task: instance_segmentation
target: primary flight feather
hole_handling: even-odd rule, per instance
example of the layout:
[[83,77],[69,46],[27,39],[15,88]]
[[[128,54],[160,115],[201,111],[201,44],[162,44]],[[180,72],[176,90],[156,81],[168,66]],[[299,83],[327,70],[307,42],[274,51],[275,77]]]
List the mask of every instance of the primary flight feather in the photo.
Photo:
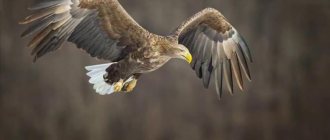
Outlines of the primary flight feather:
[[39,0],[35,5],[29,8],[34,13],[19,23],[24,24],[32,24],[22,33],[22,37],[34,35],[28,45],[32,49],[32,53],[35,61],[47,53],[57,50],[66,41],[75,43],[77,47],[84,50],[93,57],[110,61],[112,63],[91,66],[87,66],[88,73],[87,74],[90,78],[89,82],[94,85],[96,92],[103,95],[118,92],[129,92],[133,90],[136,85],[138,78],[143,74],[156,70],[173,58],[183,59],[190,63],[199,78],[201,78],[205,87],[208,88],[212,77],[213,77],[217,93],[221,98],[224,83],[232,94],[234,78],[238,86],[243,91],[243,75],[249,80],[251,80],[250,72],[247,63],[252,61],[251,55],[247,45],[242,37],[220,12],[212,8],[207,8],[197,13],[177,28],[174,32],[167,36],[161,36],[149,32],[138,24],[125,10],[117,0]]

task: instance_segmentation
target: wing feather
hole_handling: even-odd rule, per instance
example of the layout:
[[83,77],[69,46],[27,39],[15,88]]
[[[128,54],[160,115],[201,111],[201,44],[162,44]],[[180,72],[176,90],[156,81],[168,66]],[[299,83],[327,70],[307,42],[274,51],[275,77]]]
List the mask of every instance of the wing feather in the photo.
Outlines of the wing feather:
[[67,0],[53,0],[51,1],[45,1],[37,3],[34,5],[28,8],[30,10],[38,10],[50,7],[58,6],[61,5],[72,4],[71,1]]
[[112,61],[118,61],[123,58],[128,54],[127,50],[133,50],[131,49],[127,49],[128,46],[136,46],[145,40],[149,32],[144,29],[130,17],[128,13],[121,6],[117,1],[103,0],[39,0],[36,4],[29,8],[34,13],[20,22],[20,24],[32,24],[22,33],[22,37],[34,35],[28,46],[33,48],[31,54],[35,56],[35,60],[50,52],[54,51],[61,47],[66,40],[76,44],[78,48],[83,49],[93,57],[95,57]]
[[227,60],[224,60],[223,66],[225,81],[227,82],[225,82],[230,93],[231,94],[233,94],[233,84],[232,73],[232,69],[231,64],[229,59],[225,59]]
[[235,78],[239,88],[242,90],[243,90],[243,82],[241,72],[240,66],[238,65],[240,65],[237,57],[235,53],[234,52],[231,60],[230,60],[232,68],[232,70],[234,74]]
[[223,84],[222,85],[223,81],[223,63],[221,63],[223,62],[219,63],[219,67],[216,67],[214,74],[215,84],[217,93],[219,100],[222,96],[222,92]]
[[250,72],[248,67],[247,60],[252,62],[251,54],[247,45],[243,38],[237,31],[226,19],[221,13],[216,10],[211,8],[208,8],[198,13],[188,20],[183,23],[173,34],[178,38],[180,44],[185,45],[190,51],[193,57],[192,66],[199,78],[202,78],[204,87],[208,89],[211,78],[212,72],[215,79],[215,83],[218,96],[221,97],[223,88],[222,84],[224,83],[231,94],[233,93],[233,78],[241,90],[243,90],[243,83],[242,72],[246,76],[248,80],[251,80]]

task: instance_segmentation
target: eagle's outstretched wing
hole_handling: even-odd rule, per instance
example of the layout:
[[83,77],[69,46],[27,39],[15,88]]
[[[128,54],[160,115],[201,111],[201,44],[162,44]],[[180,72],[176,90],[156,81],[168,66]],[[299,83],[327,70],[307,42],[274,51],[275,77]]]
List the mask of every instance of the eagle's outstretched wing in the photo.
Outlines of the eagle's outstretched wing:
[[36,4],[28,9],[35,11],[35,12],[19,23],[24,24],[33,23],[22,34],[23,37],[27,36],[34,35],[28,46],[33,48],[32,53],[35,57],[35,60],[47,53],[57,50],[65,41],[69,41],[75,43],[77,47],[83,49],[92,56],[95,57],[112,61],[118,61],[127,55],[131,51],[138,46],[137,44],[142,43],[148,33],[148,32],[135,22],[116,0],[41,0],[37,0]]
[[211,8],[208,8],[198,13],[178,27],[174,34],[178,37],[179,43],[185,45],[189,50],[193,56],[192,67],[196,72],[197,76],[203,79],[204,86],[208,88],[212,74],[214,73],[215,85],[219,96],[221,98],[223,77],[225,81],[229,91],[233,93],[233,83],[232,72],[240,89],[243,90],[242,70],[249,80],[251,80],[247,60],[252,62],[251,55],[247,45],[240,34],[236,30],[225,18],[221,13],[216,10]]

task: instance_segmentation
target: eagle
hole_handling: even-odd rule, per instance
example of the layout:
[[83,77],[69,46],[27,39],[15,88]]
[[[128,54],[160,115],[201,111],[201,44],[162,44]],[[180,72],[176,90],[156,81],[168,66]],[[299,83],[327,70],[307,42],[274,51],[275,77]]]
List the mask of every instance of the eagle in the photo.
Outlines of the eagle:
[[63,44],[66,41],[76,44],[77,48],[82,49],[93,57],[109,61],[109,63],[90,66],[85,67],[88,72],[89,80],[98,94],[105,95],[120,92],[126,93],[132,91],[136,85],[138,80],[141,75],[156,70],[161,67],[173,58],[182,59],[189,63],[196,74],[202,81],[205,88],[208,88],[212,79],[214,79],[215,87],[218,97],[221,97],[223,90],[223,85],[225,85],[230,93],[233,94],[233,81],[236,81],[239,88],[243,91],[243,76],[251,81],[250,72],[248,66],[248,62],[252,62],[251,54],[247,45],[243,38],[238,32],[218,10],[211,8],[207,8],[197,13],[177,27],[173,32],[166,36],[157,35],[148,31],[138,24],[126,11],[117,0],[39,0],[28,9],[34,12],[30,15],[18,23],[23,24],[30,24],[21,36],[24,37],[32,36],[30,41],[27,46],[32,49],[31,55],[34,57],[34,62],[39,58],[48,53],[59,49]]

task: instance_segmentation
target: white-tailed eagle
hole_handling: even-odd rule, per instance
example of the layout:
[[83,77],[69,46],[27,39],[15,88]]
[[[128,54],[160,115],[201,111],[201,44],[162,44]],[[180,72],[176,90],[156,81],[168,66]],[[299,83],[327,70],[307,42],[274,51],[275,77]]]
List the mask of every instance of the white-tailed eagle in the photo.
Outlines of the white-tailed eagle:
[[22,34],[23,37],[34,35],[28,46],[32,48],[32,53],[35,61],[45,54],[57,50],[66,41],[72,42],[79,48],[85,51],[93,57],[110,61],[112,63],[90,66],[85,67],[89,71],[87,74],[90,78],[89,82],[93,84],[96,92],[103,95],[118,92],[129,92],[133,90],[140,75],[146,73],[156,70],[173,58],[183,59],[190,63],[198,77],[202,79],[205,88],[209,87],[211,77],[213,77],[218,95],[221,97],[223,82],[226,86],[231,94],[233,91],[233,79],[236,79],[238,87],[243,91],[243,82],[242,75],[251,80],[247,61],[253,62],[247,45],[242,37],[220,12],[212,8],[207,8],[197,13],[177,28],[174,32],[167,36],[161,36],[149,32],[138,24],[125,10],[117,0],[39,0],[36,4],[29,8],[34,13],[19,23],[24,24],[32,23]]

